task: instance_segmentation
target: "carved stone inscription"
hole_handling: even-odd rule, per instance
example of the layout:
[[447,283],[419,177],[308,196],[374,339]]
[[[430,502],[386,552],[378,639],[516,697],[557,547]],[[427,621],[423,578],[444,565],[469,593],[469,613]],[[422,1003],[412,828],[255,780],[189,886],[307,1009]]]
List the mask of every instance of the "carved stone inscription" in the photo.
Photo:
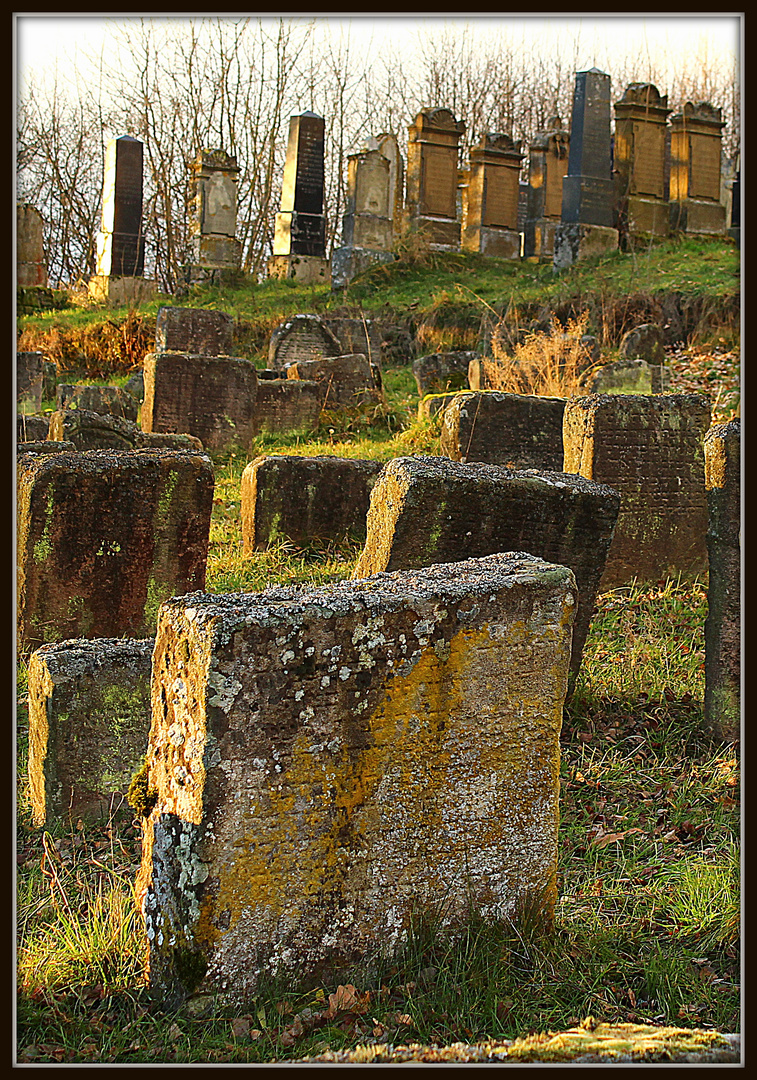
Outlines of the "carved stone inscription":
[[718,200],[720,195],[720,158],[721,146],[719,138],[697,135],[691,135],[690,140],[690,148],[691,158],[689,192],[690,196],[694,198],[705,198]]
[[517,171],[502,167],[495,167],[489,166],[486,170],[485,176],[484,203],[482,219],[482,225],[487,226],[513,228],[517,227],[518,195],[517,184],[513,182],[517,175]]
[[457,151],[444,148],[425,145],[422,151],[421,213],[452,218],[456,217]]
[[304,115],[300,117],[295,198],[294,210],[301,213],[320,215],[323,211],[324,167],[324,121],[321,117]]
[[664,197],[664,149],[665,129],[660,125],[640,123],[634,125],[634,160],[631,193],[634,194]]

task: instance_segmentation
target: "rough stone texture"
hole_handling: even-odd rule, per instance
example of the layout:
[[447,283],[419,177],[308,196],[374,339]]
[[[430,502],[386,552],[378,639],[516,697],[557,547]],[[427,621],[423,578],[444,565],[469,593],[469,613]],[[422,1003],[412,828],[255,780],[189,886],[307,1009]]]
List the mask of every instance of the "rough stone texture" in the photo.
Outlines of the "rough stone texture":
[[458,166],[458,145],[466,125],[445,108],[425,108],[420,111],[408,129],[408,140],[405,207],[408,222],[427,236],[432,250],[459,250],[461,229],[457,208]]
[[376,386],[377,376],[380,380],[379,369],[370,364],[365,354],[352,354],[324,359],[316,359],[293,363],[286,368],[287,378],[311,380],[318,382],[321,388],[323,408],[328,409],[335,407],[358,405],[367,402],[378,402],[380,398],[380,391]]
[[314,314],[299,314],[278,325],[272,333],[269,345],[268,363],[271,369],[280,370],[286,364],[342,355],[343,351],[340,341],[319,316]]
[[141,410],[141,425],[145,432],[186,432],[199,438],[208,452],[221,452],[234,448],[246,450],[255,434],[255,407],[258,384],[254,363],[244,359],[177,353],[151,353],[144,360],[145,397]]
[[588,393],[599,394],[620,393],[625,394],[632,393],[653,394],[653,375],[651,366],[643,359],[628,359],[602,365],[588,373],[581,381],[581,389]]
[[310,432],[317,427],[323,405],[323,394],[321,385],[315,380],[276,378],[261,379],[259,370],[254,420],[254,434],[271,433],[284,433],[297,431]]
[[363,353],[373,365],[380,365],[382,358],[382,346],[385,328],[378,320],[337,316],[323,316],[321,322],[334,335],[340,346],[338,355],[346,355],[352,353]]
[[601,256],[618,248],[619,234],[617,228],[573,222],[562,222],[555,228],[553,265],[556,270],[566,269],[578,261]]
[[740,516],[741,512],[740,455],[741,425],[739,419],[710,428],[704,440],[705,474],[708,508],[707,546],[709,559],[708,614],[705,626],[705,719],[717,735],[730,742],[739,742],[740,735],[741,573]]
[[165,598],[204,587],[214,483],[212,464],[207,455],[187,451],[149,450],[132,452],[101,451],[20,457],[17,488],[18,641],[23,650],[67,638],[146,637],[154,631],[158,607]]
[[436,353],[418,357],[413,361],[412,368],[420,397],[430,393],[441,393],[451,390],[462,390],[468,388],[468,371],[470,363],[480,357],[475,351],[450,351],[452,352]]
[[91,641],[73,640],[41,647],[30,656],[28,674],[29,698],[29,781],[34,823],[40,827],[61,820],[106,816],[122,804],[132,778],[144,759],[150,724],[150,680],[153,640],[100,639]]
[[17,441],[20,442],[32,441],[36,442],[46,440],[48,435],[49,427],[49,417],[19,413],[17,416]]
[[56,396],[57,379],[58,375],[56,364],[43,356],[42,362],[43,376],[43,401],[54,401]]
[[79,408],[104,415],[120,417],[132,422],[137,422],[139,407],[133,396],[124,389],[106,385],[100,386],[61,383],[57,385],[56,407],[59,411],[68,408]]
[[501,464],[517,468],[535,468],[560,471],[563,461],[562,428],[565,399],[482,391],[459,394],[444,412],[440,445],[442,454],[456,461]]
[[378,955],[390,956],[405,939],[410,919],[426,913],[453,927],[468,920],[471,907],[486,918],[506,918],[525,897],[538,897],[549,919],[556,895],[560,732],[576,594],[572,572],[518,552],[317,588],[272,588],[255,595],[179,597],[162,608],[153,664],[153,721],[146,761],[146,819],[138,890],[145,918],[151,987],[167,1002],[179,1002],[190,992],[210,990],[248,1001],[271,972],[306,980],[339,979],[357,960],[364,975]]
[[144,376],[141,370],[130,377],[123,388],[134,397],[141,406],[144,396]]
[[42,406],[43,383],[44,377],[42,352],[16,352],[16,392],[19,411],[31,413],[39,413]]
[[635,577],[642,581],[655,581],[669,576],[702,574],[707,568],[706,534],[707,526],[703,441],[710,424],[710,402],[699,395],[590,395],[569,399],[565,410],[563,436],[565,451],[564,470],[613,486],[621,495],[620,513],[601,586],[604,590],[628,583]]
[[[237,210],[237,189],[240,170],[236,157],[218,149],[210,151],[200,151],[195,161],[190,164],[190,231],[192,239],[192,264],[190,268],[190,279],[195,268],[209,270],[238,269],[241,263],[242,243],[235,239]],[[177,350],[214,354],[204,347],[181,346]],[[231,352],[230,348],[216,355],[227,355]],[[158,347],[157,351],[167,351]]]
[[174,433],[161,434],[144,432],[131,421],[78,408],[60,410],[52,414],[49,421],[49,439],[72,442],[77,450],[140,450],[145,449],[204,450],[201,440],[188,434]]
[[27,203],[18,203],[16,213],[16,284],[22,287],[47,287],[46,261],[44,251],[44,222],[42,216],[35,207]]
[[438,394],[428,394],[423,397],[419,403],[418,408],[418,420],[430,420],[438,414],[444,411],[457,395],[456,393],[442,393]]
[[651,365],[661,366],[665,363],[664,336],[662,328],[655,324],[642,324],[626,332],[621,340],[619,348],[619,359],[643,359]]
[[383,462],[325,456],[263,455],[246,466],[241,479],[241,512],[244,553],[262,550],[288,539],[301,549],[314,542],[340,541],[348,538],[364,542],[366,534],[366,520],[372,487],[383,466]]
[[155,353],[173,352],[195,354],[206,356],[220,356],[229,357],[232,353],[234,322],[233,316],[220,311],[206,309],[171,307],[160,307],[156,319]]
[[28,441],[17,444],[17,456],[25,454],[50,454],[59,453],[65,451],[76,451],[77,448],[73,442],[67,441]]
[[387,464],[373,487],[368,514],[366,544],[353,576],[360,579],[376,572],[410,569],[506,551],[525,550],[548,561],[568,565],[575,574],[579,596],[573,635],[571,678],[577,675],[599,584],[612,537],[620,501],[618,493],[607,487],[561,473],[511,470],[501,466],[465,465],[431,457],[397,458]]

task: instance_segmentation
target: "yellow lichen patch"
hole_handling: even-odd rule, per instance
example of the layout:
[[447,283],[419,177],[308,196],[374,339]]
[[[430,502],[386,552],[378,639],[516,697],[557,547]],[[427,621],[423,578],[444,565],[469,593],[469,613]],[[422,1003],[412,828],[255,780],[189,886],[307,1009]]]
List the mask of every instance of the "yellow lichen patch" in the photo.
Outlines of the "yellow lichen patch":
[[29,662],[28,684],[29,688],[29,735],[28,774],[34,823],[38,828],[45,824],[47,814],[46,775],[49,764],[47,760],[49,733],[49,723],[47,711],[47,702],[53,690],[53,681],[46,664],[33,653]]

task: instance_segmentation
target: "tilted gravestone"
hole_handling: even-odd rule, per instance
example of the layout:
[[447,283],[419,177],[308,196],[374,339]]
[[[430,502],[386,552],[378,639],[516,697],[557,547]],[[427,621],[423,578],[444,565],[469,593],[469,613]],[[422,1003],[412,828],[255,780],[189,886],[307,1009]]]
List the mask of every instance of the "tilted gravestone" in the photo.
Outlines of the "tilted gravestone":
[[470,149],[467,182],[463,190],[462,209],[461,246],[463,250],[476,252],[488,256],[519,260],[521,252],[521,237],[518,224],[519,176],[523,155],[520,151],[520,144],[507,135],[499,133],[487,133],[477,147]]
[[66,639],[105,637],[145,637],[154,631],[158,608],[165,598],[204,587],[214,483],[212,464],[206,454],[182,451],[148,450],[131,452],[106,451],[62,453],[42,457],[20,454],[17,480],[18,642],[23,650]]
[[269,345],[268,362],[270,368],[279,370],[289,363],[344,355],[342,346],[336,335],[317,314],[298,314],[278,325],[272,333]]
[[133,422],[137,420],[139,407],[134,397],[122,388],[105,385],[99,386],[83,384],[74,384],[58,383],[56,394],[56,410],[79,408],[104,415],[119,417]]
[[145,829],[137,892],[145,920],[151,990],[165,1003],[177,1005],[192,993],[218,993],[230,1001],[250,1001],[270,975],[309,981],[344,979],[357,959],[366,975],[405,944],[413,919],[433,914],[442,926],[465,929],[473,912],[485,919],[508,919],[523,902],[537,903],[546,922],[552,917],[556,895],[560,735],[577,588],[571,571],[522,554],[510,554],[312,588],[271,588],[261,593],[177,598],[162,608],[154,655],[153,717],[144,783]]
[[104,817],[123,804],[132,778],[144,760],[150,724],[150,674],[154,640],[98,639],[72,640],[43,646],[30,655],[28,667],[29,707],[29,752],[28,771],[33,819],[38,828],[62,821]]
[[545,471],[515,471],[500,466],[466,465],[432,457],[396,458],[387,464],[373,487],[368,515],[366,545],[353,574],[356,579],[384,571],[408,569],[492,554],[501,551],[527,550],[541,558],[569,566],[575,575],[579,593],[573,636],[571,678],[576,677],[621,499],[613,489],[569,475]]
[[601,586],[604,590],[629,583],[634,577],[641,581],[655,581],[678,574],[693,575],[705,572],[707,565],[706,538],[707,524],[703,441],[710,424],[710,404],[706,397],[691,395],[592,395],[570,398],[565,408],[563,432],[565,470],[614,487],[621,495],[620,513]]
[[287,379],[301,379],[317,381],[321,388],[322,409],[361,405],[365,403],[378,403],[381,399],[381,390],[376,384],[378,369],[371,365],[363,354],[353,354],[325,359],[316,359],[289,364],[286,369]]
[[307,111],[290,118],[289,137],[283,179],[280,212],[276,214],[273,253],[268,265],[269,276],[300,281],[304,283],[329,280],[329,264],[325,257],[326,223],[324,212],[324,154],[325,120],[312,112]]
[[119,417],[106,415],[81,408],[66,409],[53,412],[49,421],[49,439],[72,442],[76,450],[138,450],[147,449],[204,450],[201,440],[188,434],[143,432],[135,422]]
[[264,455],[249,463],[241,476],[241,512],[243,547],[247,554],[288,541],[303,549],[314,542],[325,543],[348,539],[365,541],[366,519],[372,487],[384,464],[377,461],[322,456]]
[[413,362],[412,369],[420,397],[430,393],[440,393],[455,389],[460,390],[468,388],[468,370],[471,362],[480,356],[474,351],[465,351],[464,350],[430,354],[416,358]]
[[583,258],[617,249],[618,231],[614,223],[614,187],[611,172],[610,100],[610,76],[596,69],[576,73],[571,123],[568,173],[563,177],[561,222],[556,230],[553,262],[556,269],[562,269]]
[[406,211],[408,223],[425,234],[432,249],[457,250],[460,246],[460,223],[457,208],[458,166],[458,144],[466,125],[445,108],[422,109],[409,127],[406,188]]
[[536,468],[560,471],[563,458],[562,429],[565,399],[487,391],[459,393],[444,412],[440,445],[441,453],[453,460],[463,462],[481,462],[506,465],[516,468]]
[[740,473],[741,457],[741,421],[733,420],[727,423],[714,426],[708,431],[704,441],[705,477],[708,507],[707,545],[709,558],[708,613],[705,625],[705,720],[718,736],[730,742],[738,742],[740,738],[741,708],[741,631],[741,545],[740,541],[741,493]]
[[666,194],[665,169],[667,118],[671,110],[667,108],[667,96],[661,96],[655,86],[649,83],[632,83],[627,88],[622,99],[615,103],[615,130],[613,167],[616,177],[616,219],[621,238],[633,240],[667,236],[669,232],[669,205]]
[[234,323],[233,316],[221,311],[195,308],[167,307],[159,307],[156,319],[155,353],[175,352],[211,356],[232,356]]
[[695,104],[687,101],[682,112],[670,117],[670,228],[691,234],[720,235],[726,231],[725,208],[721,203],[722,137],[722,110],[706,102]]
[[188,433],[200,439],[206,450],[217,453],[234,449],[247,450],[255,433],[255,410],[258,382],[254,363],[244,359],[168,352],[148,354],[144,361],[145,396],[141,411],[141,425],[145,432],[177,432]]
[[23,455],[42,455],[53,454],[68,451],[76,451],[77,448],[73,442],[67,441],[51,441],[46,439],[42,441],[30,441],[18,443],[16,448],[17,460]]
[[545,129],[537,133],[529,147],[529,174],[524,225],[524,257],[552,261],[554,253],[555,230],[561,219],[563,178],[567,172],[570,136],[557,115],[550,118]]

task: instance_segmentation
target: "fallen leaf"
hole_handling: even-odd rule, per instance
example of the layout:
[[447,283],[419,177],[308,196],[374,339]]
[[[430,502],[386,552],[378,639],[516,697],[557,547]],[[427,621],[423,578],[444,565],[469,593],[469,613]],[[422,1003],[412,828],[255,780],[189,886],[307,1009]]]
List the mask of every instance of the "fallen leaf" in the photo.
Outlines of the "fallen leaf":
[[644,830],[634,827],[622,832],[605,834],[594,839],[591,843],[597,848],[602,848],[614,842],[621,840],[628,835],[635,833],[642,834]]
[[250,1019],[246,1017],[240,1017],[232,1019],[231,1024],[232,1033],[235,1038],[244,1038],[249,1036],[250,1032]]

